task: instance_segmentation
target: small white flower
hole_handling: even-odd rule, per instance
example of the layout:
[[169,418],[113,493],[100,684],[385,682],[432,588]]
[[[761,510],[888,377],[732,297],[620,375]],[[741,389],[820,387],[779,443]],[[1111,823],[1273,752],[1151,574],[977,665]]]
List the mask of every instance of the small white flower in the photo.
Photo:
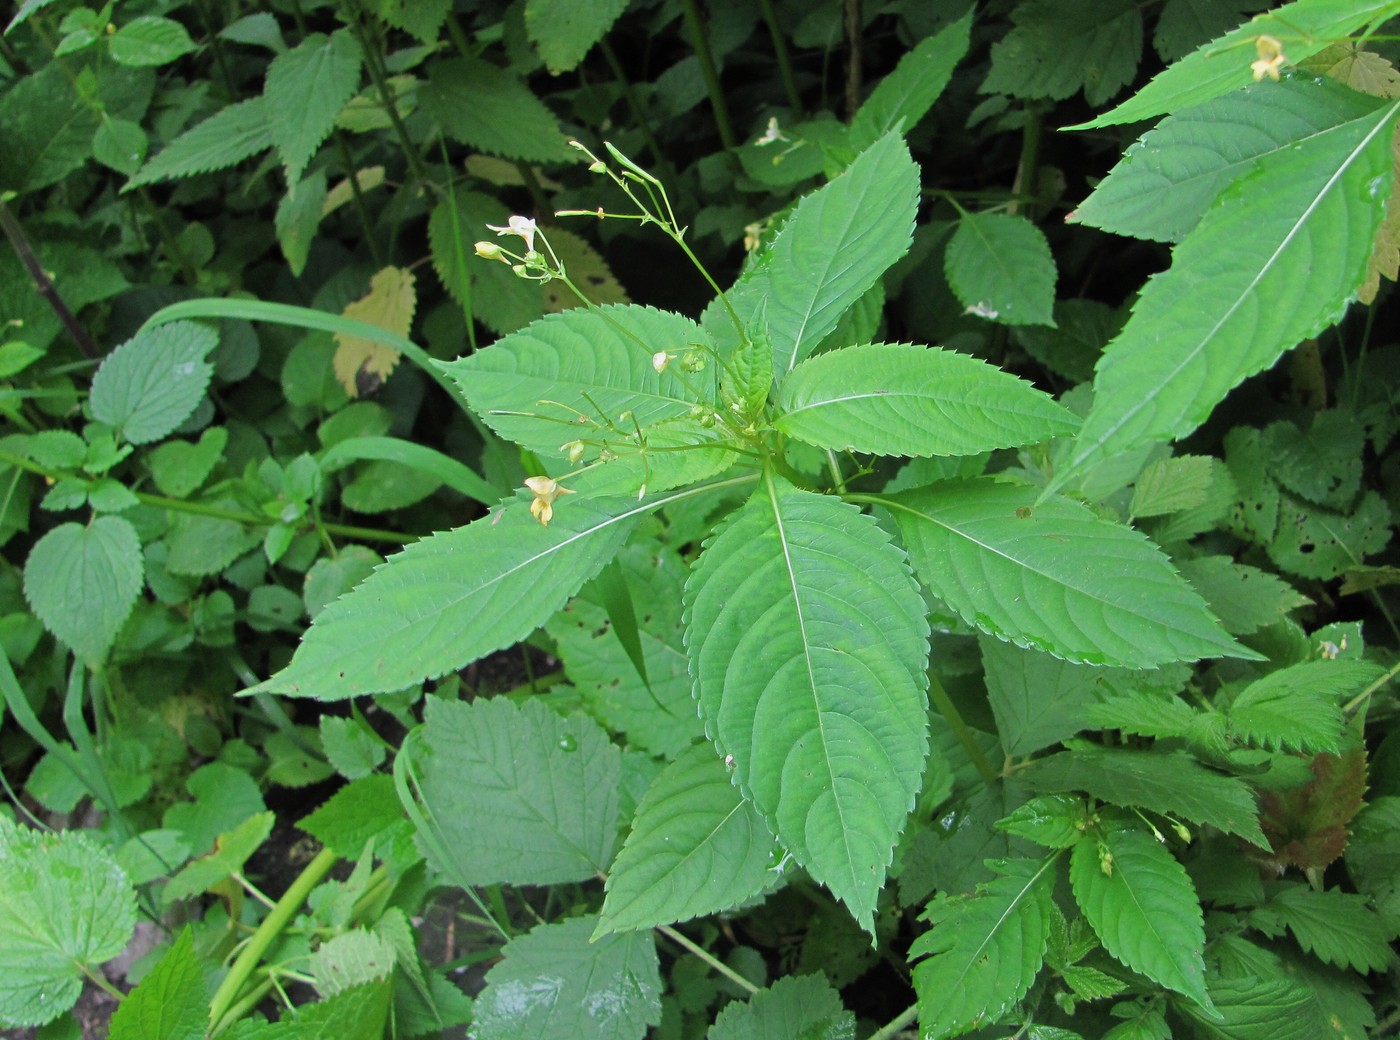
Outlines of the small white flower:
[[662,373],[666,368],[670,361],[674,359],[675,355],[664,351],[653,353],[652,360],[652,366],[658,374]]
[[786,142],[790,140],[781,130],[776,117],[770,117],[766,131],[755,142],[755,146],[762,147],[781,141]]
[[537,229],[535,220],[521,216],[513,215],[508,220],[507,226],[485,225],[491,230],[497,232],[498,236],[513,235],[520,237],[525,242],[527,254],[535,250],[534,239]]

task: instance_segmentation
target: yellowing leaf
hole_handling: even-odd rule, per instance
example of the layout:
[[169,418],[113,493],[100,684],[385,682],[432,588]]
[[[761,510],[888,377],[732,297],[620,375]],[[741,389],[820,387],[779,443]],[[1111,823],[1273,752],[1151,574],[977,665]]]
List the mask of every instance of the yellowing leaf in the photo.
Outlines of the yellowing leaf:
[[[406,337],[410,329],[416,303],[415,278],[410,271],[390,266],[372,276],[370,293],[345,307],[343,316],[372,324]],[[398,351],[384,344],[352,335],[337,333],[335,337],[337,344],[333,365],[336,377],[352,398],[373,391],[390,375],[401,357]]]
[[1326,75],[1359,92],[1390,99],[1400,96],[1400,75],[1390,61],[1375,52],[1363,50],[1350,43],[1339,43],[1328,47],[1300,64],[1300,68],[1312,73]]
[[[324,217],[353,199],[354,191],[349,178],[345,178],[330,188],[322,206],[321,215]],[[385,169],[381,164],[358,170],[355,177],[358,188],[362,192],[378,187],[384,183]]]

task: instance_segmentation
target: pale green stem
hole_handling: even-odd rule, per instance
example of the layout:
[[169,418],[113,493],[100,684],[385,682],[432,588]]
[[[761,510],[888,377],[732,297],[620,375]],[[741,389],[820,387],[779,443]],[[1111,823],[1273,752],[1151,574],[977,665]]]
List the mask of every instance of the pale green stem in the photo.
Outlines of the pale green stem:
[[917,1004],[908,1008],[897,1017],[871,1035],[867,1040],[889,1040],[897,1035],[917,1020],[918,1008]]
[[657,930],[699,958],[720,974],[731,980],[751,995],[759,992],[759,987],[735,971],[671,926],[659,926]]

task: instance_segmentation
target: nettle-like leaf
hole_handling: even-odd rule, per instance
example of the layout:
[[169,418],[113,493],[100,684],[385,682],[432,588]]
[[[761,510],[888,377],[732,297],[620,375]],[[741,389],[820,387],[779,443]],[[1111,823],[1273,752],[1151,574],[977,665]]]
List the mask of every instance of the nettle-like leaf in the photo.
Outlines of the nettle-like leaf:
[[778,979],[769,987],[754,994],[746,1001],[734,1001],[725,1006],[706,1035],[706,1040],[854,1040],[856,1025],[855,1016],[843,1007],[840,997],[822,974],[788,976]]
[[920,579],[966,621],[1002,639],[1076,662],[1138,668],[1214,656],[1255,657],[1223,632],[1202,601],[1151,542],[1130,528],[1101,519],[1085,506],[1059,497],[1037,503],[1037,489],[983,479],[944,482],[881,500],[894,514]]
[[1056,855],[1041,861],[1017,860],[987,861],[998,876],[978,886],[975,895],[950,898],[941,893],[920,918],[933,924],[932,930],[917,938],[910,949],[909,958],[924,958],[913,968],[913,979],[918,998],[921,1035],[930,1040],[956,1036],[986,1022],[994,1022],[1027,992],[1041,967],[1047,945],[1053,901]]
[[1094,405],[1052,486],[1058,486],[1097,459],[1191,432],[1239,381],[1272,365],[1282,352],[1338,321],[1362,280],[1389,191],[1389,134],[1399,102],[1380,111],[1338,125],[1258,162],[1255,172],[1228,188],[1174,252],[1172,268],[1148,281],[1126,326],[1101,357],[1096,369]]
[[421,753],[414,761],[419,791],[434,834],[422,836],[434,859],[449,856],[451,860],[435,864],[460,884],[549,884],[590,879],[606,869],[612,857],[617,835],[620,751],[597,724],[580,715],[566,719],[532,699],[517,704],[500,697],[469,702],[427,701]]
[[1031,0],[1016,7],[1012,16],[1015,28],[992,48],[991,72],[980,89],[1030,98],[1067,98],[1083,87],[1086,100],[1093,106],[1102,105],[1131,81],[1141,58],[1143,27],[1141,14],[1132,0],[1113,0],[1087,5],[1071,0]]
[[851,121],[849,144],[854,152],[862,152],[887,132],[908,133],[930,109],[945,89],[957,64],[969,49],[973,10],[969,10],[966,14],[937,33],[924,39],[902,56],[896,68],[880,80]]
[[780,413],[774,425],[784,433],[819,447],[884,455],[973,455],[1000,448],[1018,446],[1073,433],[1079,422],[1072,413],[1029,384],[969,355],[908,344],[873,344],[840,349],[803,361],[780,382],[775,403]]
[[1333,889],[1317,891],[1303,884],[1288,884],[1277,887],[1265,905],[1250,912],[1246,922],[1272,937],[1280,936],[1286,927],[1305,951],[1334,966],[1364,973],[1384,970],[1395,962],[1396,956],[1390,945],[1396,934],[1369,906],[1366,897]]
[[83,973],[120,954],[132,936],[136,922],[136,895],[126,876],[107,851],[76,831],[49,834],[31,831],[0,817],[0,1020],[11,1026],[38,1026],[50,1022],[73,1006],[82,991]]
[[702,553],[686,589],[687,643],[701,713],[719,754],[734,756],[735,780],[800,864],[848,906],[864,929],[873,933],[873,910],[896,842],[919,787],[928,746],[925,696],[928,630],[923,601],[903,556],[872,518],[833,498],[803,491],[768,475],[752,499],[719,528]]
[[486,987],[475,1003],[473,1033],[476,1040],[517,1040],[521,1037],[597,1037],[601,1040],[641,1040],[661,1019],[661,982],[652,932],[638,931],[589,940],[597,919],[581,917],[539,926],[505,944],[501,958],[486,975]]
[[1097,701],[1106,670],[1065,661],[1044,653],[1025,649],[998,639],[983,636],[979,641],[989,704],[997,724],[997,733],[1006,754],[1020,757],[1049,746],[1077,733],[1084,725],[1083,709]]
[[316,151],[333,129],[336,118],[353,95],[359,83],[362,58],[360,47],[350,30],[342,29],[329,36],[317,33],[310,34],[295,48],[274,58],[268,69],[264,95],[273,141],[285,165],[289,184],[296,184]]
[[186,420],[202,400],[215,368],[206,359],[219,343],[218,333],[206,325],[182,321],[142,330],[112,351],[94,376],[89,401],[94,418],[113,426],[124,439],[133,444],[149,443],[170,434]]
[[489,62],[474,58],[458,58],[434,62],[429,68],[427,85],[420,90],[420,103],[451,138],[488,154],[529,162],[571,162],[578,157],[559,128],[557,118],[521,80]]
[[1072,129],[1084,129],[1137,121],[1199,105],[1250,84],[1255,79],[1251,66],[1257,56],[1255,41],[1263,34],[1278,39],[1289,62],[1300,62],[1328,46],[1332,41],[1346,38],[1368,24],[1378,23],[1400,13],[1400,4],[1393,0],[1297,0],[1255,17],[1222,37],[1205,44],[1161,73],[1136,94],[1108,112]]
[[1153,44],[1164,62],[1172,62],[1209,40],[1235,27],[1246,15],[1262,6],[1260,0],[1165,0],[1153,34]]
[[24,592],[37,618],[93,669],[102,664],[142,590],[143,558],[139,536],[130,522],[123,517],[104,515],[85,525],[67,522],[46,533],[31,549],[24,568]]
[[1188,755],[1120,749],[1109,749],[1077,741],[1071,743],[1071,749],[1036,761],[1025,773],[1033,787],[1044,792],[1083,792],[1108,803],[1184,818],[1198,824],[1207,824],[1262,845],[1259,813],[1248,785],[1240,778],[1209,771]]
[[1142,830],[1117,829],[1082,838],[1072,851],[1070,876],[1075,898],[1107,951],[1124,964],[1168,988],[1185,995],[1209,1011],[1214,1009],[1206,989],[1203,953],[1205,938],[1202,912],[1190,877],[1168,849]]
[[654,507],[628,498],[593,500],[581,495],[558,504],[550,526],[542,526],[530,515],[525,494],[477,522],[420,540],[393,557],[356,588],[318,613],[288,666],[261,686],[269,691],[328,700],[401,689],[459,668],[490,652],[511,645],[547,619],[618,551],[640,515]]
[[444,200],[434,207],[429,220],[428,233],[434,268],[447,291],[477,319],[499,335],[515,332],[544,315],[543,298],[538,284],[516,276],[507,264],[485,262],[474,253],[473,243],[482,236],[485,225],[506,226],[510,211],[497,199],[487,194],[458,189],[450,200]]
[[965,214],[948,244],[945,256],[945,273],[950,287],[968,312],[1005,325],[1053,325],[1054,289],[1058,272],[1043,232],[1024,217],[1001,213]]
[[1278,670],[1251,684],[1239,693],[1228,710],[1230,732],[1243,741],[1269,747],[1311,752],[1339,750],[1344,724],[1339,702],[1384,673],[1379,666],[1363,660],[1317,660]]
[[1214,615],[1220,618],[1222,626],[1233,635],[1245,635],[1278,622],[1290,612],[1312,601],[1277,576],[1248,565],[1236,563],[1229,557],[1220,555],[1177,561],[1180,571],[1205,599]]
[[167,179],[176,179],[230,167],[272,147],[274,142],[270,116],[263,98],[255,97],[226,107],[173,140],[151,159],[130,179],[124,190]]
[[120,1005],[111,1020],[109,1040],[202,1040],[207,1034],[209,1010],[201,962],[195,951],[192,931],[187,925],[150,972]]
[[199,895],[237,871],[241,871],[246,862],[268,838],[276,820],[273,812],[265,811],[253,815],[230,830],[218,835],[214,851],[189,863],[170,879],[161,892],[161,902],[167,907],[180,900]]
[[1262,431],[1262,445],[1269,461],[1269,472],[1283,487],[1310,502],[1333,509],[1346,509],[1353,501],[1361,486],[1362,460],[1366,439],[1366,429],[1359,417],[1348,409],[1336,408],[1314,414],[1306,432],[1288,420],[1272,423]]
[[627,0],[527,0],[524,7],[524,18],[527,35],[537,46],[551,73],[557,74],[576,68],[594,45],[601,39],[627,6]]
[[1134,483],[1133,495],[1128,509],[1130,521],[1145,517],[1165,515],[1199,507],[1206,502],[1213,479],[1214,459],[1204,456],[1176,456],[1150,463]]
[[1317,998],[1309,987],[1289,977],[1268,977],[1212,978],[1210,988],[1216,1014],[1210,1015],[1197,1005],[1180,1000],[1172,1000],[1173,1006],[1189,1021],[1193,1036],[1206,1040],[1312,1040],[1329,1035],[1337,1035],[1321,1010]]
[[1375,491],[1367,491],[1348,516],[1302,502],[1286,494],[1278,494],[1278,527],[1266,547],[1271,559],[1286,570],[1307,578],[1331,579],[1362,563],[1365,558],[1384,549],[1393,535],[1390,510],[1384,499]]
[[1023,803],[1009,815],[996,822],[997,829],[1050,848],[1061,849],[1073,846],[1081,839],[1090,822],[1089,806],[1083,797],[1071,795],[1050,795],[1033,798]]
[[[889,133],[863,152],[832,182],[799,200],[761,261],[726,294],[742,320],[750,319],[760,306],[765,307],[773,349],[775,371],[780,377],[806,358],[837,326],[842,316],[910,247],[919,197],[919,171],[901,137]],[[727,311],[714,305],[706,312],[705,325],[719,337],[735,335]]]
[[759,814],[733,785],[725,764],[707,742],[689,747],[653,781],[640,801],[630,832],[610,871],[597,934],[653,927],[725,910],[756,896],[778,878],[773,872],[783,853]]
[[[344,307],[342,316],[378,326],[406,338],[411,326],[417,300],[414,275],[408,270],[390,266],[375,273],[371,279],[369,293]],[[400,352],[380,341],[337,331],[335,338],[337,347],[332,363],[337,378],[352,398],[375,389],[391,375],[400,358]]]
[[1297,142],[1375,111],[1375,102],[1331,82],[1291,80],[1280,83],[1260,83],[1170,116],[1128,148],[1123,157],[1072,215],[1073,221],[1123,235],[1176,243],[1193,229],[1218,196],[1232,183],[1253,170],[1259,158],[1288,150]]

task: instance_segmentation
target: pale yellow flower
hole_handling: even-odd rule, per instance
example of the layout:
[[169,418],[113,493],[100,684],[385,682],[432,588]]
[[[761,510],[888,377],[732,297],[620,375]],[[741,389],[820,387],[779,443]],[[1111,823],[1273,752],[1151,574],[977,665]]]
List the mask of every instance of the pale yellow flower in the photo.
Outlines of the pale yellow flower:
[[576,493],[558,484],[555,480],[542,476],[525,478],[524,484],[535,496],[530,507],[531,514],[542,526],[548,526],[553,514],[553,503],[559,495]]
[[1274,81],[1280,81],[1280,68],[1286,60],[1281,42],[1273,36],[1261,35],[1255,39],[1258,59],[1251,64],[1254,79],[1257,83],[1267,76]]
[[527,254],[535,250],[534,239],[537,229],[535,219],[514,215],[509,217],[507,226],[486,225],[489,229],[497,232],[498,236],[513,235],[520,237],[525,242]]

